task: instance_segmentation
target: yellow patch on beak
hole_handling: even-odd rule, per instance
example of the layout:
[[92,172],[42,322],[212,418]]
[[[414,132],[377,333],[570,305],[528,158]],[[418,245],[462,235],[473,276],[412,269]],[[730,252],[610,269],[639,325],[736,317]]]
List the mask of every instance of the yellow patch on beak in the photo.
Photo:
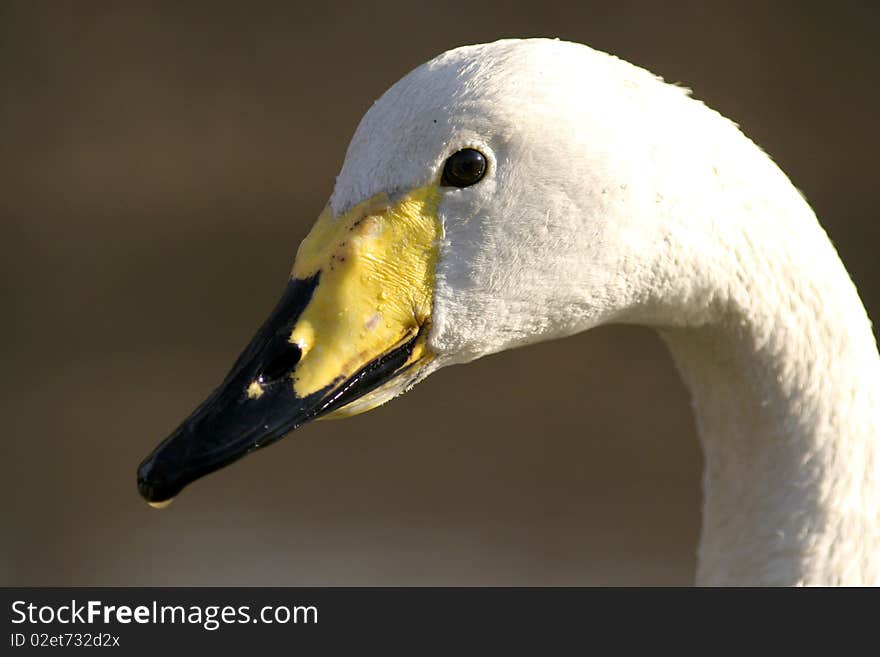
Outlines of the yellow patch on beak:
[[[311,299],[292,330],[289,341],[299,346],[302,355],[293,375],[294,392],[301,398],[348,378],[368,363],[407,341],[429,322],[433,300],[434,276],[442,230],[437,213],[439,193],[434,185],[412,191],[393,204],[384,193],[377,195],[359,204],[340,217],[334,217],[329,208],[325,209],[309,234],[299,247],[292,273],[293,278],[305,279],[319,273],[319,281]],[[431,359],[424,342],[427,332],[423,332],[408,362]]]
[[264,393],[262,385],[257,381],[253,381],[246,390],[246,393],[249,399],[259,399]]

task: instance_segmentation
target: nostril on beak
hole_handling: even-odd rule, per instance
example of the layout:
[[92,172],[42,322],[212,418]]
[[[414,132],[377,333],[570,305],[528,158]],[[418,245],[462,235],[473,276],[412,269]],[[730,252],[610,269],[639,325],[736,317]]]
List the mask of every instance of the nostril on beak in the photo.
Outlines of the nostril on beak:
[[283,343],[274,345],[266,364],[261,373],[261,380],[274,381],[289,376],[298,363],[302,355],[301,350],[299,346],[284,339]]

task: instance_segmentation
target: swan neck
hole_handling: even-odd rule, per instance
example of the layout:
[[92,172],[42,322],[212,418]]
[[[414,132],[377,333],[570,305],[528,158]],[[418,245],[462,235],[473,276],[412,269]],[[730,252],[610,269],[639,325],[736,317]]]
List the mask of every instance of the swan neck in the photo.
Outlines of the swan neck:
[[782,263],[798,283],[785,295],[771,293],[774,274],[753,263],[747,303],[728,298],[703,325],[660,330],[691,394],[705,459],[703,515],[697,582],[706,585],[880,584],[880,463],[878,405],[880,360],[866,313],[842,264],[822,232],[826,262]]

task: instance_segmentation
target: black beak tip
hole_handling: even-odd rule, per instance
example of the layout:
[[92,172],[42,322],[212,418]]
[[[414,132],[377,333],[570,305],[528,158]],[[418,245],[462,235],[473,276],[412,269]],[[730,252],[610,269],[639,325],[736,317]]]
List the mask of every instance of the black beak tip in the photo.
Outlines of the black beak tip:
[[[141,463],[137,471],[137,484],[140,495],[153,506],[162,506],[192,482],[227,465],[260,447],[269,445],[303,424],[335,410],[367,394],[391,379],[405,369],[421,332],[421,328],[404,343],[373,359],[342,382],[335,381],[324,388],[299,398],[289,381],[302,356],[300,348],[288,342],[292,328],[309,302],[319,279],[319,274],[307,279],[291,279],[281,300],[237,361],[219,388]],[[265,387],[255,400],[244,393],[252,382],[258,380]]]
[[157,476],[155,465],[153,459],[146,459],[139,467],[137,473],[137,485],[140,495],[149,503],[159,503],[168,501],[174,497],[183,488],[179,483],[171,482]]

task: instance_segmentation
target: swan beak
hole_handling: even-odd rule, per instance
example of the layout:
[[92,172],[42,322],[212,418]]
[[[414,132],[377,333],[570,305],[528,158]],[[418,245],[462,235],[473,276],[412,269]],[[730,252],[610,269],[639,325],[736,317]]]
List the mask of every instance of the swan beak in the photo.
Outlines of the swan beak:
[[441,228],[437,215],[438,192],[433,186],[415,190],[392,203],[384,194],[371,198],[338,217],[326,209],[299,248],[292,274],[280,301],[233,366],[221,385],[166,439],[138,467],[137,480],[140,493],[152,506],[165,506],[183,487],[259,448],[267,446],[303,424],[322,417],[350,415],[377,406],[412,384],[432,356],[426,345],[433,293],[433,279]]

